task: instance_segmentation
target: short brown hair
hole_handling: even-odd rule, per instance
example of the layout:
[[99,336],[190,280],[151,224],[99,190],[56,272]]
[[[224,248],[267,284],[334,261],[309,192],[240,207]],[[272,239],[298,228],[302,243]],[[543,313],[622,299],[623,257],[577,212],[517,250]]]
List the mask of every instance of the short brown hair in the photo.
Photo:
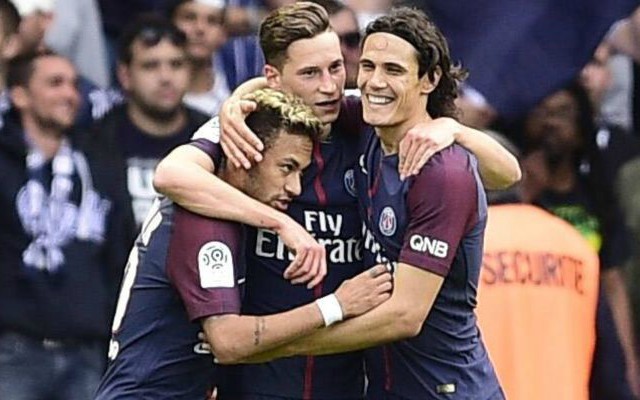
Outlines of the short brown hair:
[[305,1],[301,1],[290,5],[281,7],[271,12],[262,23],[259,30],[260,44],[267,64],[274,66],[279,69],[283,66],[287,58],[287,51],[289,46],[294,42],[298,40],[312,38],[330,29],[329,18],[326,10],[321,6],[317,4]]

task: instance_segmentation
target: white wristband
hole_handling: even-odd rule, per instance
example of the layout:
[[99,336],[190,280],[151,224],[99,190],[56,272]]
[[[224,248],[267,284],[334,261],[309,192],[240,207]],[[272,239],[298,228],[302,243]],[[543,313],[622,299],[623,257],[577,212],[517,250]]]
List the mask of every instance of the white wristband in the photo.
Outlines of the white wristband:
[[320,298],[315,301],[321,313],[324,320],[325,326],[329,326],[334,323],[339,322],[343,320],[343,314],[341,306],[335,294],[331,294]]

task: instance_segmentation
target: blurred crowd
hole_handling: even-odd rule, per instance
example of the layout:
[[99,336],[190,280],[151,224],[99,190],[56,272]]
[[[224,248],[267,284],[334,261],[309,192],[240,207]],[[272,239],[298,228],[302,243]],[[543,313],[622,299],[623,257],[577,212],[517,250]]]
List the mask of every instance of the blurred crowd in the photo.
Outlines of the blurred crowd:
[[[85,382],[86,393],[77,390],[60,398],[91,398],[92,386],[103,371],[112,312],[129,249],[154,199],[153,174],[158,161],[177,145],[186,142],[194,131],[218,111],[222,103],[239,84],[262,73],[264,62],[256,33],[265,14],[291,0],[0,0],[0,169],[3,178],[0,187],[0,273],[0,398],[12,399],[11,381],[29,378],[34,388],[47,386],[48,367],[58,352],[68,352],[69,365],[60,366],[69,382]],[[460,120],[468,126],[497,133],[511,141],[524,173],[522,182],[509,195],[509,200],[533,204],[570,223],[598,254],[598,318],[582,319],[580,329],[595,330],[597,371],[616,377],[592,377],[592,398],[640,398],[640,117],[640,11],[614,22],[570,79],[559,79],[552,90],[522,112],[505,114],[477,87],[465,84],[458,100]],[[347,75],[347,90],[356,88],[361,33],[365,25],[397,4],[392,0],[312,0],[326,8],[333,28],[339,36]],[[508,237],[514,229],[530,240],[539,240],[521,221],[507,221],[500,234]],[[502,312],[500,301],[491,302],[481,311],[481,325],[483,316]],[[11,355],[32,361],[23,365],[2,363]],[[435,19],[444,29],[455,29],[456,22]],[[414,5],[429,9],[429,1],[413,1]],[[494,281],[483,274],[482,290]],[[513,312],[527,313],[531,304],[522,303],[524,308]],[[77,364],[91,366],[77,371]]]

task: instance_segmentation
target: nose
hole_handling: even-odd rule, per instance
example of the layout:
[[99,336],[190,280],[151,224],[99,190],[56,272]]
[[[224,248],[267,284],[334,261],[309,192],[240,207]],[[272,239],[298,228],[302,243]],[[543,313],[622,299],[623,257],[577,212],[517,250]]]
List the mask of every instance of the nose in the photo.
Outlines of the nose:
[[370,75],[369,84],[374,88],[382,88],[386,86],[386,82],[384,78],[384,75],[381,68],[374,68]]
[[198,34],[202,34],[205,30],[206,28],[207,22],[205,18],[196,18],[195,25],[195,30]]
[[337,84],[334,77],[329,73],[327,72],[323,72],[321,78],[321,83],[319,88],[320,92],[328,94],[332,94],[336,92],[337,88]]
[[75,102],[79,102],[80,100],[80,95],[78,90],[76,86],[73,82],[68,82],[61,86],[61,95],[68,99],[69,100],[71,100]]
[[301,172],[296,174],[290,174],[287,178],[285,182],[285,190],[289,196],[294,197],[298,197],[301,193]]
[[160,79],[161,82],[166,83],[171,81],[171,78],[173,73],[173,69],[171,65],[167,62],[162,62],[158,70],[158,75]]

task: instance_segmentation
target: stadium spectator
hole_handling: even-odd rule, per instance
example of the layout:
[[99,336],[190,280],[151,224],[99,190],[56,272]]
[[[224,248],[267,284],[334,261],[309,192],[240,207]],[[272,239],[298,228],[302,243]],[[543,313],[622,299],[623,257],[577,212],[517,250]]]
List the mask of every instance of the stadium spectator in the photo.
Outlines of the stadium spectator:
[[539,205],[566,220],[580,230],[600,256],[602,287],[610,304],[625,353],[629,381],[635,393],[639,375],[628,295],[622,269],[626,264],[629,254],[629,234],[611,185],[615,180],[616,170],[615,165],[623,160],[623,154],[630,149],[621,147],[616,155],[613,137],[608,140],[598,137],[593,110],[587,91],[579,83],[572,83],[565,88],[549,96],[529,114],[525,122],[523,134],[527,144],[526,155],[523,161],[523,168],[526,172],[523,184],[523,200]]
[[168,11],[172,21],[187,36],[187,52],[191,65],[189,88],[183,100],[189,106],[209,116],[217,115],[222,102],[230,96],[230,88],[227,81],[226,67],[220,56],[219,51],[226,41],[227,35],[224,25],[225,19],[225,5],[223,0],[177,0]]
[[183,105],[182,99],[188,87],[190,70],[186,52],[187,42],[184,34],[163,18],[155,16],[143,16],[132,22],[128,30],[124,32],[120,45],[118,67],[118,77],[126,96],[126,103],[116,107],[95,124],[92,135],[86,138],[91,157],[112,157],[119,167],[113,171],[113,179],[127,186],[137,227],[141,226],[156,195],[152,183],[154,170],[159,160],[174,147],[187,142],[194,131],[208,118],[197,111]]
[[0,167],[4,176],[0,191],[0,206],[3,222],[0,228],[0,254],[2,258],[0,288],[0,391],[6,399],[34,399],[57,398],[85,400],[91,398],[104,367],[108,329],[128,245],[132,221],[127,211],[126,193],[109,179],[115,166],[87,158],[70,130],[79,106],[76,71],[69,60],[50,52],[16,57],[9,66],[7,82],[13,106],[0,133]]
[[[45,38],[53,17],[51,1],[45,0],[37,0],[33,2],[28,1],[24,2],[18,1],[18,8],[22,7],[22,18],[18,31],[18,54],[29,54],[46,48]],[[119,91],[112,89],[101,89],[80,74],[78,85],[81,95],[80,109],[77,115],[75,125],[79,130],[83,131],[110,109],[113,105],[121,102],[122,98]]]

